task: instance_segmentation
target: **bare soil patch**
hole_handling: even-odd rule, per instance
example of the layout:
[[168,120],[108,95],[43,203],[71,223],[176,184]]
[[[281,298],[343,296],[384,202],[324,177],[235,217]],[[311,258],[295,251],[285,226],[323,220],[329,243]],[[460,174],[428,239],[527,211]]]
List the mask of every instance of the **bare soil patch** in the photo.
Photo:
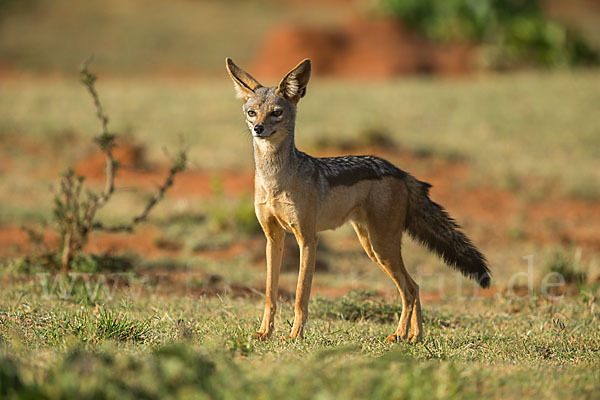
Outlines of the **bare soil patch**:
[[290,26],[278,27],[269,33],[250,69],[259,77],[277,78],[282,76],[294,65],[304,58],[311,58],[314,66],[314,73],[318,75],[333,75],[341,77],[356,77],[360,78],[389,77],[405,74],[436,74],[450,76],[458,76],[468,74],[473,71],[474,61],[474,46],[468,43],[440,44],[433,43],[406,28],[395,19],[376,19],[354,18],[342,26],[333,28]]
[[[238,196],[253,193],[253,173],[248,171],[187,170],[176,176],[174,185],[168,192],[168,196],[173,196],[177,198],[196,197],[207,197],[215,195],[215,181],[219,185],[223,195],[230,196]],[[121,144],[114,149],[114,157],[121,166],[117,173],[115,180],[117,186],[133,186],[139,188],[144,188],[154,189],[160,185],[168,173],[169,165],[153,165],[146,161],[143,147],[133,144]],[[89,181],[98,183],[104,181],[105,167],[105,157],[103,153],[98,151],[76,163],[75,172],[86,177]]]

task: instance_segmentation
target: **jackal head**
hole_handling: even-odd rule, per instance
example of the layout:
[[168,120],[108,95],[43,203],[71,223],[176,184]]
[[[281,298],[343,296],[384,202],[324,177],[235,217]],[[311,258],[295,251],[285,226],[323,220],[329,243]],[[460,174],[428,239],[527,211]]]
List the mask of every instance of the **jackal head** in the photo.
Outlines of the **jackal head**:
[[238,67],[231,59],[227,58],[226,63],[227,70],[234,83],[238,97],[244,99],[243,110],[246,118],[246,122],[254,138],[274,140],[282,140],[294,131],[297,103],[306,93],[306,88],[310,77],[311,63],[309,59],[305,59],[283,77],[277,87],[263,87],[258,81],[245,71]]

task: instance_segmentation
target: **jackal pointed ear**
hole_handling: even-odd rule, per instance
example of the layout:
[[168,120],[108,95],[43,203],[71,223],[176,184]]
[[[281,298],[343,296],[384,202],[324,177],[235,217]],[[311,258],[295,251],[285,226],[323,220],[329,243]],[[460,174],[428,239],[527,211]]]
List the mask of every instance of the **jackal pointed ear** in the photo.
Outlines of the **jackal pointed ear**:
[[304,59],[283,78],[279,84],[276,93],[281,95],[291,101],[297,103],[306,93],[306,89],[311,73],[311,61],[308,59]]
[[246,100],[251,96],[254,95],[256,89],[262,87],[260,83],[248,73],[237,66],[230,58],[226,58],[226,67],[229,74],[234,83],[234,87],[237,93],[237,96]]

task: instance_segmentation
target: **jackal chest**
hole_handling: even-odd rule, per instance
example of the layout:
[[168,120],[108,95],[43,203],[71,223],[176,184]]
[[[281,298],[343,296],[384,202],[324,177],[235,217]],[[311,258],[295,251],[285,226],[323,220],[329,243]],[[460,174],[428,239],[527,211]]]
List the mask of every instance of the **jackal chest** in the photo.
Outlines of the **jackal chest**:
[[255,194],[255,206],[258,218],[275,218],[284,230],[290,232],[294,232],[300,224],[300,217],[299,208],[296,200],[292,194],[286,191],[274,192],[261,191]]

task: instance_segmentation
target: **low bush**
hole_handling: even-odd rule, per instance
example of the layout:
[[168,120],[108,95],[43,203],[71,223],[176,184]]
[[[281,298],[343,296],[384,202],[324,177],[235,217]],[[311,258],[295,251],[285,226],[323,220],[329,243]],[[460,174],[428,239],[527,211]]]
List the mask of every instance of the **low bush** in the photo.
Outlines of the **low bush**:
[[599,55],[584,38],[562,24],[546,17],[541,6],[537,0],[379,0],[383,9],[402,20],[403,23],[430,39],[437,41],[467,41],[486,46],[485,61],[492,68],[500,69],[521,66],[543,66],[547,67],[562,66],[599,65],[600,59]]

